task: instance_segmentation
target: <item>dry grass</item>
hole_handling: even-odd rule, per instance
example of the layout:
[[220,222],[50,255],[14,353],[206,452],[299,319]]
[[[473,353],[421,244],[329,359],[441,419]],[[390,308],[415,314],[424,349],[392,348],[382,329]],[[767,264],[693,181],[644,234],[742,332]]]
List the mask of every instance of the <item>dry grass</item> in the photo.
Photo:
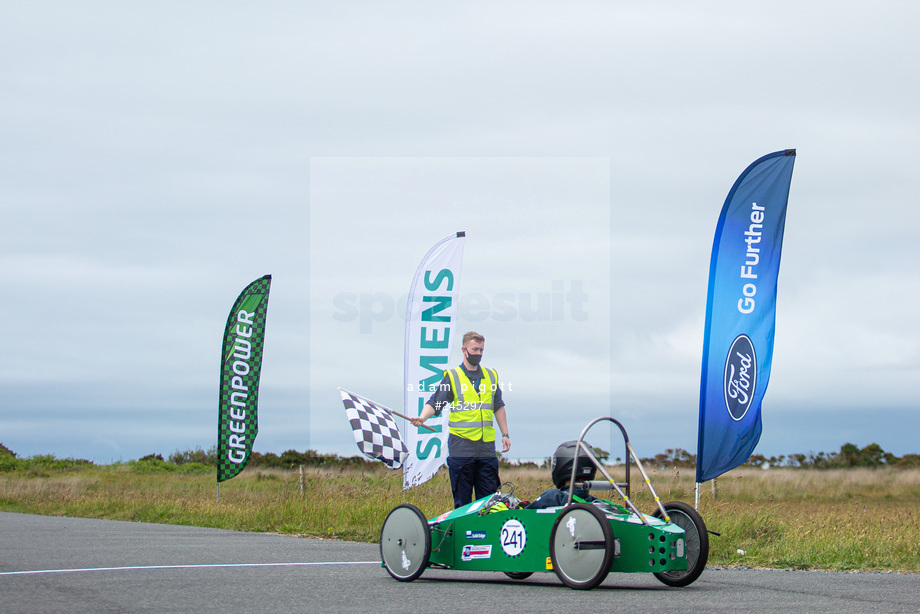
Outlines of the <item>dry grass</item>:
[[[302,479],[299,471],[249,470],[222,485],[218,502],[213,474],[137,473],[126,465],[66,471],[0,472],[0,510],[190,525],[376,542],[382,522],[389,510],[403,502],[414,503],[430,518],[452,507],[449,482],[443,471],[426,484],[405,493],[402,489],[401,475],[378,466],[371,470],[305,470]],[[717,479],[717,496],[714,500],[709,483],[702,487],[700,510],[710,529],[723,534],[711,538],[710,564],[808,569],[920,571],[920,470],[864,469],[823,471],[783,469],[759,470],[735,470]],[[662,500],[694,501],[694,471],[671,468],[650,471],[651,480]],[[502,470],[502,479],[514,483],[517,496],[530,501],[549,485],[547,470],[512,468]],[[632,497],[644,512],[653,511],[653,500],[644,490],[641,478],[634,469]],[[623,469],[613,468],[614,477],[621,478]]]

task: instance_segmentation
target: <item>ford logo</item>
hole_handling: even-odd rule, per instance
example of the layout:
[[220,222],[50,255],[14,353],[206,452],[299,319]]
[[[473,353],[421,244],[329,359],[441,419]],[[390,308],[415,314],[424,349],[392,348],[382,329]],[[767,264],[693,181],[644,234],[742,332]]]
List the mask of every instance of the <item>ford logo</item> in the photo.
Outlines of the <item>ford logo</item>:
[[755,393],[757,367],[755,351],[751,340],[747,335],[741,334],[733,341],[726,358],[723,382],[724,395],[726,407],[733,420],[740,421],[747,413],[751,405]]

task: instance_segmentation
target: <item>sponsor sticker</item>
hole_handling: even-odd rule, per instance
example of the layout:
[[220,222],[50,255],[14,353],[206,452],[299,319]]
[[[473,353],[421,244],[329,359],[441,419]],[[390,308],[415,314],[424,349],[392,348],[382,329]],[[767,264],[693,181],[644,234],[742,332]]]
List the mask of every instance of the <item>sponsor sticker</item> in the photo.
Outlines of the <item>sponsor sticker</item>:
[[468,561],[476,559],[487,559],[491,558],[491,553],[492,545],[468,545],[464,545],[461,555],[461,561]]
[[467,540],[474,539],[480,539],[478,540],[486,539],[486,531],[479,531],[467,530],[465,535]]

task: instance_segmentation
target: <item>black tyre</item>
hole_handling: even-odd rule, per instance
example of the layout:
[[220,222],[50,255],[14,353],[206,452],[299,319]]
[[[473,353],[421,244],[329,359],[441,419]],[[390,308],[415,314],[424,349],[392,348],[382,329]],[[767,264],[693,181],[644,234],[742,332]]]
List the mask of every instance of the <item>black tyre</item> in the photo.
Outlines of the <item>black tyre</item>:
[[415,580],[420,576],[428,565],[431,549],[431,538],[427,520],[418,508],[410,504],[403,504],[393,509],[386,518],[382,527],[380,541],[380,549],[382,561],[389,574],[397,580],[406,582]]
[[[698,579],[704,570],[708,559],[709,549],[709,541],[707,529],[701,515],[691,506],[683,502],[676,501],[663,504],[672,523],[677,525],[685,530],[685,546],[688,566],[687,570],[662,572],[654,574],[660,581],[669,586],[678,587],[686,586]],[[662,513],[658,509],[653,515],[660,518]]]
[[609,573],[613,556],[613,533],[609,521],[603,513],[594,506],[580,503],[576,503],[566,508],[558,517],[551,532],[549,546],[553,570],[563,583],[572,588],[587,590],[598,586]]
[[517,580],[522,580],[527,578],[531,576],[534,572],[504,572],[507,577]]

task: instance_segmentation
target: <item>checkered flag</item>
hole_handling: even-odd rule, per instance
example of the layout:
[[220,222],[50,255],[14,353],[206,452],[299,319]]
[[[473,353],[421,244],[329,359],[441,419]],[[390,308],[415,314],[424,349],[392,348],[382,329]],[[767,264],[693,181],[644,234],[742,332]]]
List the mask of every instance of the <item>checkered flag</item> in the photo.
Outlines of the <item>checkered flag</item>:
[[390,409],[339,387],[340,393],[359,449],[368,457],[381,460],[392,469],[399,469],[408,455],[408,449],[401,438],[399,429],[392,417]]

